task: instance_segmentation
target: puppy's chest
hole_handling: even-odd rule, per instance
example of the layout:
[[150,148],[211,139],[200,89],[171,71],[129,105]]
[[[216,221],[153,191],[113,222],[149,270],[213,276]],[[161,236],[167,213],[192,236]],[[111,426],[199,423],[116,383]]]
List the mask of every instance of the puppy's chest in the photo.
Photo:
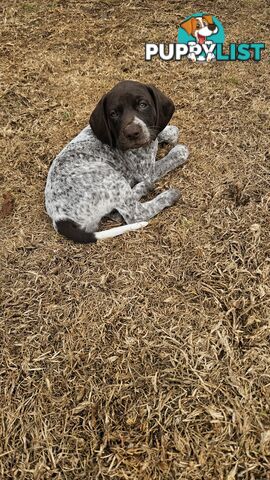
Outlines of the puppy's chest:
[[156,153],[157,153],[157,142],[153,142],[150,146],[134,150],[130,150],[125,152],[118,152],[114,157],[113,165],[115,169],[119,171],[125,177],[128,182],[132,185],[140,181],[146,180],[150,181],[154,174]]

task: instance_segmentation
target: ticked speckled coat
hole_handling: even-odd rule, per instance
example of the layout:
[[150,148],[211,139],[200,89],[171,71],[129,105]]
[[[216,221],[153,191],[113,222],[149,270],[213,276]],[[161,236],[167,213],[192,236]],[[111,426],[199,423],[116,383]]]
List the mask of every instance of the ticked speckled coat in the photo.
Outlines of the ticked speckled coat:
[[[138,148],[123,150],[107,144],[98,139],[90,126],[83,129],[57,156],[52,163],[48,174],[45,192],[45,201],[47,213],[51,217],[55,229],[69,238],[84,243],[121,234],[125,231],[133,230],[144,226],[148,220],[165,208],[173,204],[179,197],[179,192],[174,189],[170,189],[160,194],[151,201],[141,203],[139,199],[151,189],[155,181],[187,160],[188,152],[185,146],[176,144],[178,136],[178,128],[173,126],[167,126],[151,141],[149,132],[146,124],[139,115],[134,115],[131,125],[139,125],[139,130],[149,142]],[[97,232],[99,221],[115,210],[121,215],[127,225],[102,232]],[[163,160],[155,161],[159,142],[164,142],[175,145],[168,154]]]

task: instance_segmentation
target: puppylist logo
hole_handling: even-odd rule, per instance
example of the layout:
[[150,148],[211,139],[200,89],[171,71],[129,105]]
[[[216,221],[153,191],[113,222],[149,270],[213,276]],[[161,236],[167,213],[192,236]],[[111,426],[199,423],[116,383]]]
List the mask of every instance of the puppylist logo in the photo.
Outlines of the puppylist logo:
[[177,43],[162,44],[148,43],[145,44],[145,61],[151,61],[153,57],[158,57],[162,60],[167,61],[178,61],[185,57],[189,59],[193,62],[210,62],[214,60],[221,61],[246,61],[251,60],[260,61],[262,52],[265,48],[265,43],[233,43],[229,44],[229,49],[227,53],[224,52],[225,33],[221,22],[215,16],[200,12],[187,17],[180,24],[178,31]]

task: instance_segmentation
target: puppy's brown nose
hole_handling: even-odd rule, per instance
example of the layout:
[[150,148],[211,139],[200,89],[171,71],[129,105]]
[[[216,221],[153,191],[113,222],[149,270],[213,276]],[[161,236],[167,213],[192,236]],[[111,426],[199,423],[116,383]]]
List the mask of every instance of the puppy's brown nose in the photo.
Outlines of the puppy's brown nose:
[[208,27],[210,31],[214,31],[216,29],[216,25],[214,24],[208,24]]
[[141,128],[139,125],[132,123],[125,127],[124,132],[125,137],[129,139],[130,140],[134,140],[138,138],[141,133]]

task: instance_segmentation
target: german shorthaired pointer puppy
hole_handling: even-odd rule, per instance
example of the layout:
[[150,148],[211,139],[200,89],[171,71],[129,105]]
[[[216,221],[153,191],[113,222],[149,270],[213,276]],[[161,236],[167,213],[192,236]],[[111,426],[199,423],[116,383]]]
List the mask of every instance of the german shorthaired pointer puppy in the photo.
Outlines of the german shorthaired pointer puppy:
[[[102,97],[90,117],[90,125],[81,131],[55,158],[49,170],[45,192],[46,211],[51,218],[55,229],[67,238],[79,243],[89,243],[101,239],[112,237],[147,225],[147,221],[164,209],[174,204],[180,196],[180,192],[174,188],[161,193],[152,200],[142,203],[138,200],[151,190],[153,183],[172,170],[186,162],[189,150],[183,145],[176,145],[179,132],[176,126],[167,126],[174,112],[174,103],[155,87],[134,81],[121,81],[111,91]],[[128,224],[97,233],[100,220],[116,210]],[[160,142],[175,145],[163,159],[155,161],[158,146]]]

